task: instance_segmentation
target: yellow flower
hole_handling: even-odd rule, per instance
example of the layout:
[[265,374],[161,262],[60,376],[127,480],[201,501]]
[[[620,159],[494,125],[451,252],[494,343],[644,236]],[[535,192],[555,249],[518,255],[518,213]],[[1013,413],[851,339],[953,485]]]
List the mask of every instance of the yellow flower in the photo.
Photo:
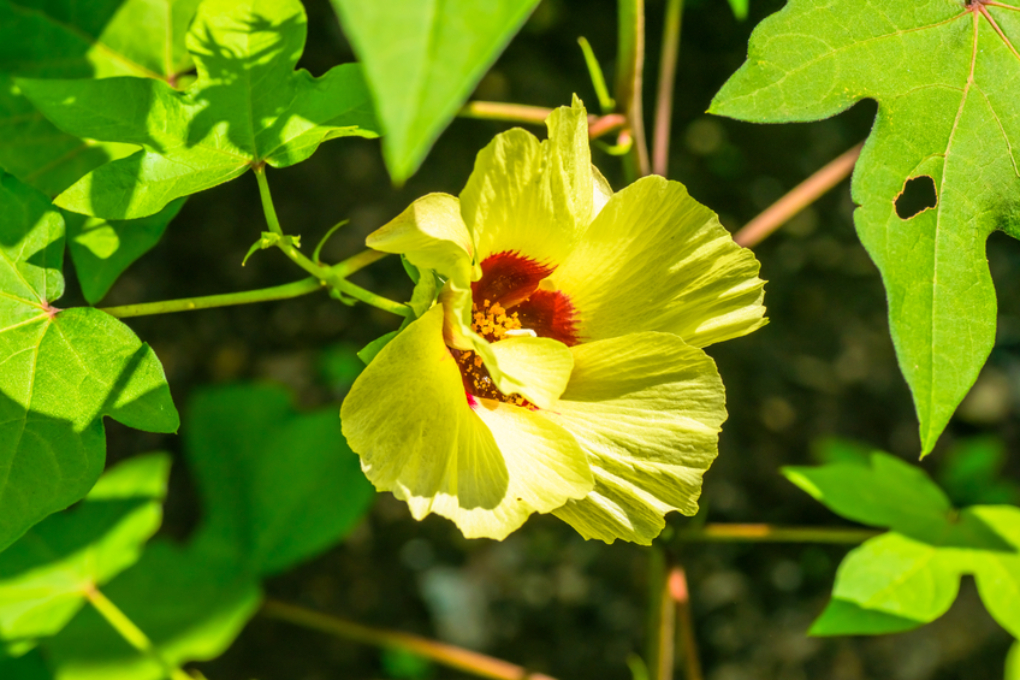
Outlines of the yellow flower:
[[434,270],[447,280],[437,303],[388,344],[358,378],[342,407],[343,431],[372,484],[406,501],[418,520],[433,512],[453,520],[467,537],[505,538],[533,513],[554,513],[588,538],[648,543],[663,529],[665,512],[695,513],[703,474],[717,454],[717,435],[725,417],[724,390],[714,363],[701,347],[748,333],[764,324],[763,286],[753,254],[737,246],[712,212],[692,199],[681,184],[649,176],[614,194],[590,160],[586,112],[576,97],[573,106],[557,109],[548,119],[549,139],[543,143],[521,128],[499,134],[479,155],[473,172],[459,198],[444,194],[426,195],[368,238],[370,248],[404,254],[416,267]]

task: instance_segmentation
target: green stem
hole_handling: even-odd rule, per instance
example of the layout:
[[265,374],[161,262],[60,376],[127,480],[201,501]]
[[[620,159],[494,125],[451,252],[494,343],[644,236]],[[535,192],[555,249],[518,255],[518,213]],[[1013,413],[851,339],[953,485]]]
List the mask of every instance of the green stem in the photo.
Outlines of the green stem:
[[254,170],[258,183],[262,203],[268,226],[271,232],[282,236],[283,234],[271,196],[265,170],[265,164],[255,166]]
[[171,680],[193,680],[193,678],[177,666],[167,661],[159,652],[142,630],[132,621],[112,602],[95,587],[91,586],[84,591],[85,596],[97,611],[121,636],[128,644],[160,665]]
[[788,527],[763,524],[716,524],[710,523],[700,527],[681,530],[676,533],[676,540],[680,542],[779,542],[802,543],[858,544],[883,533],[875,530],[834,527]]
[[375,628],[275,600],[268,600],[263,606],[262,613],[269,617],[360,643],[381,647],[405,650],[457,670],[493,680],[555,680],[549,676],[539,673],[532,673],[520,666],[475,652],[412,634]]
[[642,99],[642,89],[645,43],[644,39],[645,25],[644,0],[619,0],[619,28],[616,91],[616,100],[627,120],[633,145],[624,168],[632,181],[637,178],[649,174],[649,162],[644,129]]
[[[100,310],[118,318],[124,318],[189,311],[293,298],[321,290],[326,286],[320,278],[313,277],[278,286],[242,292],[172,300],[104,308]],[[372,250],[366,250],[330,268],[337,276],[343,278],[387,256],[389,254]],[[388,300],[388,304],[398,304]]]
[[[411,312],[407,306],[371,292],[346,280],[347,273],[340,273],[333,268],[318,264],[303,254],[294,244],[292,239],[284,237],[275,245],[295,263],[322,283],[353,298],[388,312],[405,317]],[[274,233],[284,236],[278,220],[263,166],[255,168],[255,173],[258,180],[263,207],[269,229]]]
[[669,579],[672,572],[672,568],[661,546],[653,544],[650,555],[650,603],[649,612],[651,627],[651,632],[649,636],[648,666],[652,680],[672,680],[673,672],[676,631],[676,607],[669,590]]
[[683,4],[683,0],[668,0],[665,17],[659,75],[652,149],[652,172],[662,176],[667,174],[673,104],[673,92],[675,88],[676,70],[680,44]]

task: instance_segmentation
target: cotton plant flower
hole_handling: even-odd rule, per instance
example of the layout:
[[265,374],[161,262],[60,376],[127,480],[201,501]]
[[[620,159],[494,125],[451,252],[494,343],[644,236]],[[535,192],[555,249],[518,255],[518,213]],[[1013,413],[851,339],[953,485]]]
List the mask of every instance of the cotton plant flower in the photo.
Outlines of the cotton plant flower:
[[343,432],[372,484],[406,502],[417,520],[433,512],[453,520],[466,537],[504,538],[534,513],[554,513],[586,538],[647,544],[662,531],[666,512],[696,513],[703,474],[717,455],[717,436],[726,417],[723,386],[715,364],[702,347],[752,332],[764,324],[763,287],[752,252],[737,246],[712,212],[691,198],[682,184],[655,176],[642,178],[616,194],[591,162],[586,111],[576,97],[572,106],[558,108],[548,119],[549,138],[543,142],[520,128],[501,133],[478,155],[474,170],[459,197],[438,193],[426,195],[366,239],[371,248],[403,255],[418,268],[436,271],[446,282],[435,304],[384,347],[358,378],[341,408]]

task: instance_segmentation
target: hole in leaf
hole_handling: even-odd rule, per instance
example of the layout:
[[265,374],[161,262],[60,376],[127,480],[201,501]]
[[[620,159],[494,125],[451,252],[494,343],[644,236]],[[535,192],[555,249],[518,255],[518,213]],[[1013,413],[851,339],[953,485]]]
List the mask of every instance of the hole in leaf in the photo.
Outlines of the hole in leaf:
[[937,207],[938,198],[934,181],[930,176],[923,175],[918,177],[911,178],[906,181],[902,190],[895,200],[895,207],[897,215],[904,220],[910,219],[922,212]]

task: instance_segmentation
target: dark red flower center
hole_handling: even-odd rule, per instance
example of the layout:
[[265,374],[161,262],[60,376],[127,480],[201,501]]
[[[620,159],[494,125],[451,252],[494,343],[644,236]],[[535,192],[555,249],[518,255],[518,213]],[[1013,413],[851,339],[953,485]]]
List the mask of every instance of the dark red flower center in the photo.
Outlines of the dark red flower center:
[[[515,335],[530,335],[552,338],[572,347],[578,342],[574,309],[567,296],[558,291],[540,290],[538,285],[554,271],[554,267],[543,265],[514,251],[504,251],[490,256],[481,262],[482,277],[472,284],[472,329],[491,343]],[[497,389],[480,357],[472,351],[451,350],[460,367],[469,403],[473,403],[475,397],[493,399],[530,408],[535,408],[520,395],[505,395]]]

